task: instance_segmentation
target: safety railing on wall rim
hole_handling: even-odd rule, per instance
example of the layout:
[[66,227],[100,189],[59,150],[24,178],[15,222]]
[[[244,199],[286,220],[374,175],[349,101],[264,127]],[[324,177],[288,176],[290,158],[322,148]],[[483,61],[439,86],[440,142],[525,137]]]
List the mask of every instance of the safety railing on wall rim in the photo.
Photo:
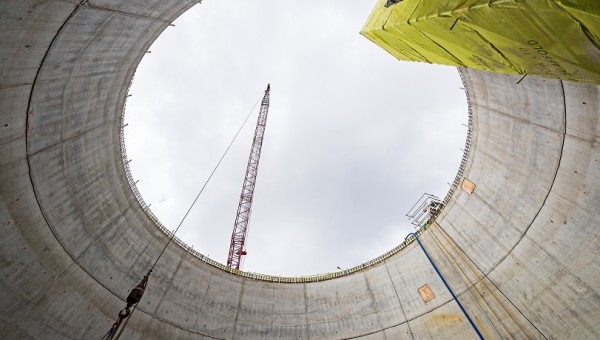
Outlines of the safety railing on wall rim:
[[[172,240],[191,255],[212,266],[227,272],[246,278],[254,280],[278,283],[306,283],[326,281],[360,272],[370,267],[381,263],[406,247],[416,239],[412,236],[410,236],[397,246],[385,253],[371,260],[351,268],[334,272],[313,275],[292,277],[271,275],[249,272],[239,271],[224,265],[200,253],[175,236]],[[151,210],[142,197],[132,176],[129,165],[130,161],[127,156],[124,137],[126,102],[129,95],[129,91],[133,82],[134,74],[128,86],[121,116],[120,144],[121,148],[122,162],[127,180],[133,194],[143,210],[147,215],[165,235],[169,238],[173,236],[173,232],[163,225]],[[458,69],[466,96],[468,108],[468,130],[462,159],[458,170],[454,180],[447,194],[442,202],[443,206],[440,212],[444,209],[450,200],[460,183],[468,160],[471,144],[472,128],[472,113],[469,95],[463,75],[460,69]],[[415,232],[416,236],[420,236],[435,219],[439,215],[439,211],[428,223]]]

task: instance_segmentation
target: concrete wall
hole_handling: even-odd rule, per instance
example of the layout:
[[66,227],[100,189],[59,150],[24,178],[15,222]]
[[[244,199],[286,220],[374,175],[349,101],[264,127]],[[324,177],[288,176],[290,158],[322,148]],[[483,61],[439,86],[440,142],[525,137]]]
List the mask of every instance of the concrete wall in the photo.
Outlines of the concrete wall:
[[[108,330],[130,289],[138,283],[166,242],[166,238],[142,209],[129,188],[121,160],[120,139],[121,113],[130,79],[142,55],[161,31],[195,1],[176,0],[99,0],[77,1],[7,0],[0,3],[0,259],[0,337],[5,338],[63,339],[100,338]],[[485,338],[600,338],[600,183],[600,94],[597,86],[527,77],[518,85],[518,77],[462,70],[471,99],[474,132],[471,155],[464,174],[478,186],[472,194],[458,190],[442,214],[420,239]],[[209,265],[173,243],[152,274],[146,295],[124,332],[124,339],[161,339],[354,338],[381,339],[414,338],[475,338],[475,333],[418,246],[414,242],[393,257],[357,273],[329,281],[298,284],[278,284],[236,276]],[[417,289],[428,283],[436,297],[425,304]]]

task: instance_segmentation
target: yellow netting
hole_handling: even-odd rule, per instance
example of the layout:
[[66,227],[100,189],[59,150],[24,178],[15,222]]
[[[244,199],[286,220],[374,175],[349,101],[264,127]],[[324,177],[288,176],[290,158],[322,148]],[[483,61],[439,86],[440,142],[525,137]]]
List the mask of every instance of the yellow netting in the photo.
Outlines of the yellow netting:
[[496,72],[533,75],[600,84],[600,0],[404,0],[386,7],[387,0],[379,0],[361,33],[399,59],[456,66],[462,66]]

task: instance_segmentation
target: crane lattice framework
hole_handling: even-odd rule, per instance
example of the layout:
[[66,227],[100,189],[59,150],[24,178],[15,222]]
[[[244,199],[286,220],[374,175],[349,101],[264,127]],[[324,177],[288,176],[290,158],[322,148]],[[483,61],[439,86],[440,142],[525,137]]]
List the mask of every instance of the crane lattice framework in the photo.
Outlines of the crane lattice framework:
[[239,271],[242,257],[246,255],[245,245],[252,204],[255,185],[263,140],[266,124],[269,106],[270,83],[265,92],[261,105],[247,167],[244,180],[235,222],[232,234],[227,263],[227,267],[238,269]]

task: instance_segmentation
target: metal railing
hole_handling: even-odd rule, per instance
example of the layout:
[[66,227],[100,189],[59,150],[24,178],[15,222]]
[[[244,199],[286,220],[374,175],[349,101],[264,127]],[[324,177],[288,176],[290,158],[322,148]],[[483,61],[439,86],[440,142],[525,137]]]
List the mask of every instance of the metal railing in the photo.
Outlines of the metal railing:
[[424,193],[405,215],[409,220],[412,225],[419,227],[425,224],[433,223],[431,222],[439,213],[443,207],[440,199],[436,196],[428,193]]
[[[370,267],[381,263],[399,252],[415,240],[414,236],[410,236],[397,246],[385,253],[371,260],[351,268],[334,272],[313,275],[289,277],[290,276],[278,276],[262,274],[250,272],[239,271],[226,266],[200,253],[175,236],[172,240],[191,255],[212,266],[227,272],[243,277],[254,280],[278,283],[289,283],[287,284],[318,282],[329,280],[353,274],[364,270]],[[124,130],[125,126],[124,122],[126,105],[126,98],[121,115],[121,128],[120,139],[122,162],[127,180],[133,194],[143,210],[147,215],[169,239],[174,233],[167,229],[158,219],[143,199],[138,189],[131,173],[125,145]],[[468,160],[471,143],[472,129],[472,113],[470,105],[470,99],[462,73],[459,68],[459,74],[464,87],[467,99],[468,109],[468,131],[463,156],[456,176],[447,194],[442,202],[445,207],[458,187]],[[420,229],[415,232],[418,238],[427,228],[427,225],[423,225]],[[133,81],[133,75],[128,87],[126,97],[127,98]],[[433,218],[437,217],[438,213]]]

